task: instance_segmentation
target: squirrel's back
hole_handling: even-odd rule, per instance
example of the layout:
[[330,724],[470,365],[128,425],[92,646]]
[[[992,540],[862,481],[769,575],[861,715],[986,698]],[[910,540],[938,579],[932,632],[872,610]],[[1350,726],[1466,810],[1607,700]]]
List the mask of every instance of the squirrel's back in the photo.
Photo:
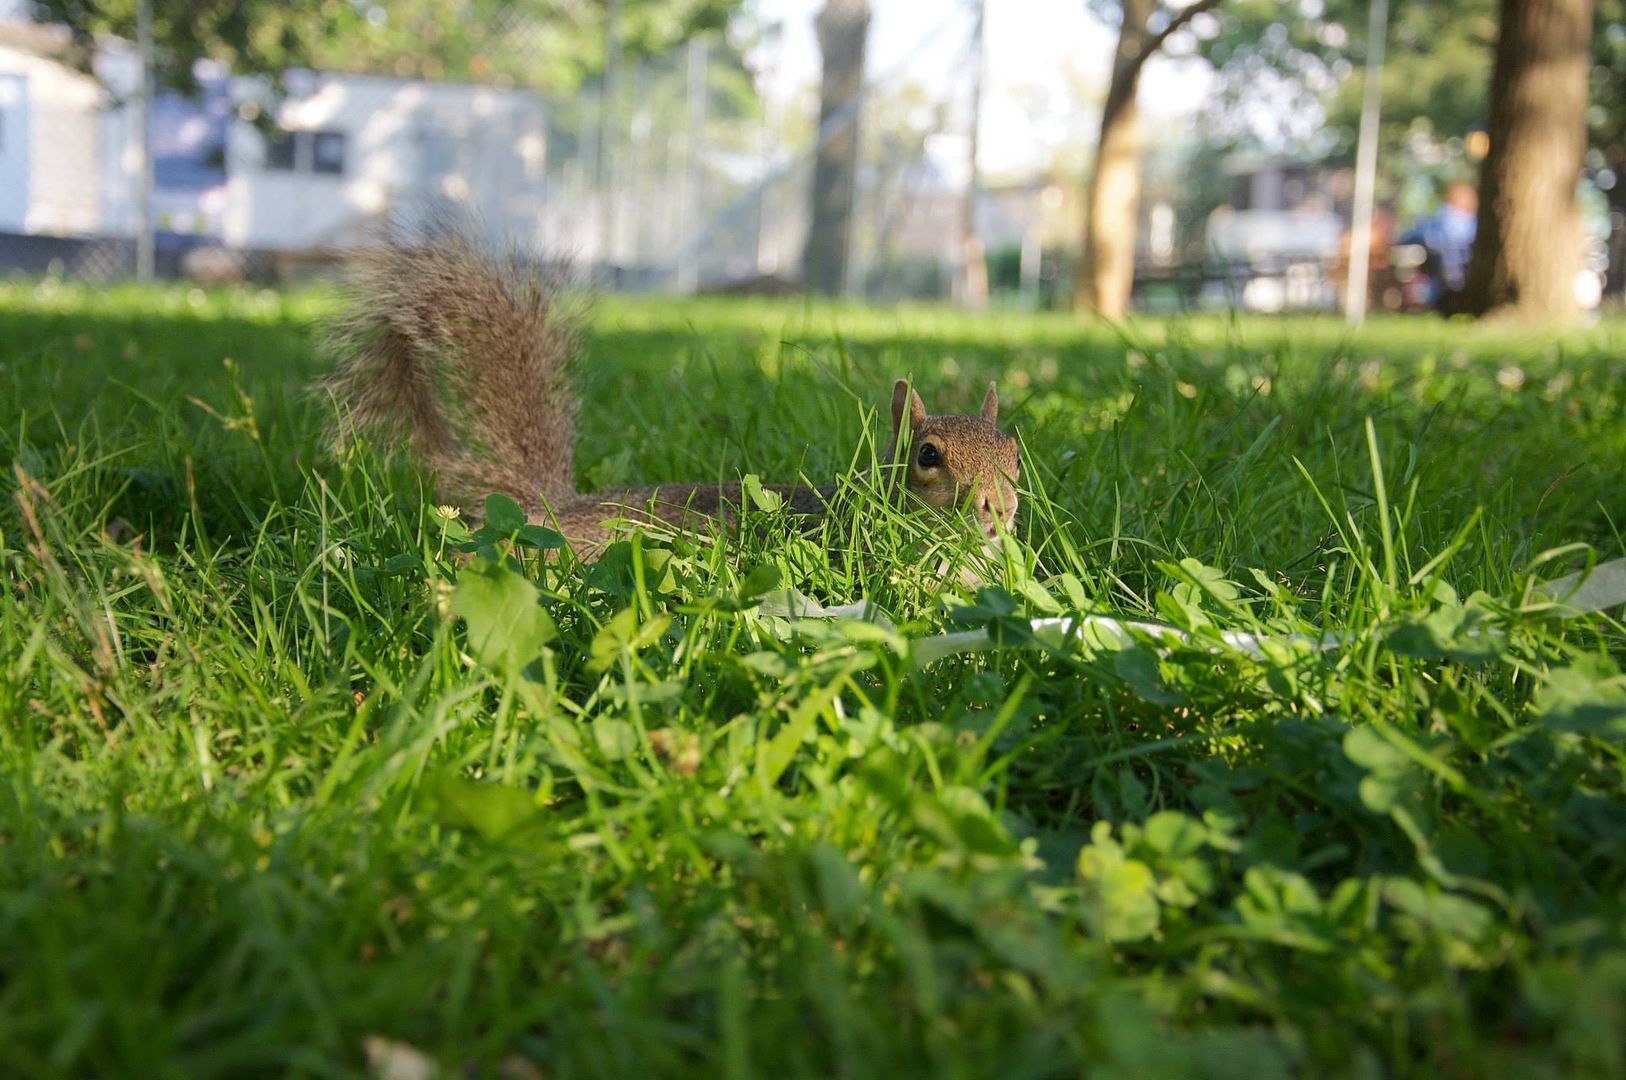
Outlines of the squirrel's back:
[[[668,484],[579,494],[573,484],[572,451],[577,401],[569,378],[583,329],[579,310],[570,306],[560,278],[531,257],[490,254],[453,228],[446,228],[416,238],[386,237],[359,250],[352,260],[349,303],[333,325],[328,345],[341,359],[323,386],[339,408],[334,440],[343,445],[358,430],[387,450],[409,449],[420,465],[435,473],[441,496],[471,509],[493,492],[509,495],[540,523],[555,525],[582,555],[591,557],[611,536],[606,519],[624,519],[689,528],[732,521],[742,498],[739,484]],[[884,462],[909,445],[908,457],[896,464],[912,501],[945,510],[967,505],[979,527],[990,535],[1014,522],[1018,462],[1016,441],[997,427],[998,400],[992,383],[977,415],[933,416],[905,380],[895,382],[891,401],[892,437]],[[775,488],[798,515],[823,515],[833,488],[792,485]]]
[[454,229],[445,228],[414,238],[389,236],[364,246],[351,260],[348,303],[332,325],[327,344],[342,360],[322,385],[339,406],[334,441],[343,443],[358,429],[391,449],[408,448],[421,464],[436,473],[441,490],[453,501],[474,505],[486,495],[498,491],[529,507],[542,498],[561,503],[573,498],[572,459],[576,405],[569,370],[580,347],[582,319],[566,298],[561,277],[531,257],[488,253]]

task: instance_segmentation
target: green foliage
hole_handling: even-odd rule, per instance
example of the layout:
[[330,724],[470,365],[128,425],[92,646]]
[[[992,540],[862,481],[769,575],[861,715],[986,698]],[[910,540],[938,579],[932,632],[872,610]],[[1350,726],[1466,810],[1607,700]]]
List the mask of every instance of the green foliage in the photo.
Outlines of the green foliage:
[[1448,586],[1442,586],[1448,598],[1431,612],[1418,614],[1397,623],[1387,638],[1388,648],[1402,655],[1423,658],[1447,658],[1465,663],[1494,660],[1503,652],[1504,640],[1495,626],[1496,615],[1492,599],[1483,592],[1474,593],[1465,603],[1458,604]]
[[542,646],[557,636],[557,628],[544,608],[534,586],[518,575],[506,571],[503,564],[483,558],[463,571],[452,594],[451,612],[466,622],[469,646],[481,662],[506,673],[516,673],[538,657]]
[[[1315,149],[1344,161],[1352,161],[1365,82],[1362,65],[1367,54],[1368,4],[1354,0],[1325,0],[1309,15],[1300,4],[1282,4],[1269,0],[1235,0],[1226,5],[1217,32],[1199,42],[1199,52],[1219,68],[1228,108],[1236,109],[1264,84],[1303,108],[1325,107],[1328,123],[1317,131]],[[1410,151],[1413,137],[1438,145],[1452,138],[1460,139],[1487,122],[1490,69],[1497,13],[1495,0],[1397,0],[1392,4],[1383,78],[1383,125],[1380,137],[1380,161],[1386,162],[1390,192],[1403,177],[1401,170],[1425,170],[1431,166]]]
[[[180,0],[153,0],[153,32],[158,51],[160,79],[169,86],[190,89],[194,62],[204,57],[224,62],[234,74],[279,77],[289,68],[305,67],[328,71],[485,81],[567,92],[604,67],[604,4],[550,0],[395,0],[377,4],[316,0],[198,5]],[[692,35],[721,29],[737,6],[736,0],[622,0],[621,43],[628,57],[650,56],[665,52]],[[82,42],[107,33],[135,40],[136,0],[29,0],[39,20],[68,26]]]
[[[1587,122],[1592,149],[1587,163],[1594,174],[1607,169],[1614,174],[1614,182],[1604,191],[1611,205],[1617,210],[1626,206],[1626,140],[1620,136],[1626,129],[1626,0],[1595,0],[1595,24]],[[1619,268],[1614,268],[1616,282],[1626,280]]]
[[1609,660],[1596,657],[1581,657],[1573,666],[1552,671],[1534,701],[1534,707],[1541,721],[1553,729],[1626,741],[1626,680]]
[[[844,477],[860,505],[891,378],[912,375],[934,409],[973,409],[990,376],[1023,443],[1024,501],[1016,535],[992,557],[929,521],[862,504],[802,538],[760,486],[738,531],[723,538],[633,534],[585,568],[506,499],[487,502],[478,528],[434,507],[423,478],[356,452],[323,456],[313,324],[327,297],[19,284],[0,286],[0,435],[10,460],[0,524],[0,1065],[12,1075],[364,1075],[387,1050],[476,1075],[1619,1075],[1626,1000],[1626,815],[1622,815],[1626,630],[1611,611],[1562,620],[1529,599],[1530,570],[1544,577],[1622,553],[1617,492],[1626,489],[1626,382],[1618,323],[1557,340],[1433,322],[1376,321],[1359,335],[1320,320],[1149,322],[1119,333],[1061,318],[765,304],[605,301],[583,374],[582,469],[617,456],[641,479]],[[1034,634],[1029,618],[1086,611],[1175,623],[1192,637]],[[910,640],[979,628],[1034,647],[913,663]],[[791,616],[865,599],[894,624]],[[1222,646],[1227,630],[1263,636],[1259,656]]]

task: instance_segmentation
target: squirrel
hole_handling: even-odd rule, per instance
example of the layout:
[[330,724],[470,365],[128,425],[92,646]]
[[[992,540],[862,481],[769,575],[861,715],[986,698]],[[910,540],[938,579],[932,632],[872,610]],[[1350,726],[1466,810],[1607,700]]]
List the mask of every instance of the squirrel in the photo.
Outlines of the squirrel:
[[[320,386],[339,407],[329,438],[338,449],[356,432],[370,434],[386,452],[404,448],[436,478],[438,496],[472,510],[490,493],[504,493],[525,508],[532,522],[557,529],[580,557],[592,560],[609,542],[615,520],[674,526],[692,531],[720,523],[731,526],[742,499],[740,483],[673,483],[577,492],[573,477],[574,424],[580,405],[569,376],[582,347],[583,314],[569,302],[563,278],[522,254],[491,254],[455,230],[445,229],[418,238],[384,237],[360,247],[351,260],[349,302],[331,324],[326,343],[339,362]],[[895,463],[900,441],[910,449],[902,486],[917,502],[949,512],[967,505],[988,538],[1012,526],[1017,507],[1018,443],[997,426],[997,385],[990,383],[978,415],[931,415],[907,380],[894,383],[890,406],[893,432],[882,462]],[[793,515],[827,515],[836,486],[763,485],[782,496]]]

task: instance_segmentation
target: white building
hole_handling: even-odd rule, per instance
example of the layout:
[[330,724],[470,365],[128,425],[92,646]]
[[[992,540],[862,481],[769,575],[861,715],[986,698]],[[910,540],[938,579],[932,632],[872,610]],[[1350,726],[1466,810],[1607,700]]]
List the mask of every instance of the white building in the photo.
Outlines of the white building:
[[[289,73],[285,98],[273,103],[262,81],[224,78],[209,71],[202,99],[189,101],[167,93],[155,103],[153,221],[159,232],[212,237],[229,247],[265,251],[299,251],[345,245],[385,213],[409,221],[461,205],[494,237],[521,243],[570,243],[572,221],[546,205],[547,107],[533,91],[348,75]],[[36,24],[0,21],[0,233],[129,239],[136,232],[139,150],[132,100],[140,72],[128,42],[102,42],[92,59],[93,76],[74,68],[66,33]],[[271,124],[255,124],[267,108],[276,112]],[[556,219],[544,225],[544,209]]]
[[107,143],[103,121],[109,98],[96,79],[75,70],[61,59],[69,48],[66,36],[27,23],[0,24],[0,232],[58,235],[95,235],[104,229],[103,175],[117,154]]
[[[466,206],[493,236],[521,242],[540,242],[547,144],[546,107],[539,94],[521,90],[355,76],[302,74],[289,78],[290,92],[277,108],[277,128],[285,135],[266,138],[255,125],[241,119],[231,126],[226,149],[226,188],[222,238],[229,247],[290,251],[345,245],[383,213],[409,220],[450,207]],[[252,114],[266,95],[256,84],[238,79],[233,90],[242,114]]]

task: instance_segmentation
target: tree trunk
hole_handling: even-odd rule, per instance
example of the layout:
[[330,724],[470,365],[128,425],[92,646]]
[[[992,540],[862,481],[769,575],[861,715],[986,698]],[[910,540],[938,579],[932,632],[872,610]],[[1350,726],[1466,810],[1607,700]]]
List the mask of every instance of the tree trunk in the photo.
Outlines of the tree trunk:
[[845,290],[859,146],[858,110],[863,80],[869,10],[867,0],[828,0],[815,21],[822,59],[819,140],[814,171],[811,226],[804,256],[805,283],[809,289],[824,296],[838,296]]
[[1562,320],[1576,316],[1574,286],[1582,250],[1576,191],[1586,147],[1585,119],[1593,0],[1501,0],[1499,37],[1492,80],[1489,150],[1482,173],[1477,235],[1463,293],[1454,308],[1476,315],[1498,313],[1543,320]]
[[1119,319],[1127,312],[1133,279],[1135,242],[1141,184],[1141,146],[1136,99],[1139,78],[1147,53],[1145,25],[1151,13],[1151,0],[1124,0],[1122,24],[1114,55],[1112,75],[1103,109],[1096,156],[1088,185],[1082,254],[1075,289],[1075,303],[1081,308],[1094,311],[1110,319]]
[[1119,319],[1127,312],[1133,280],[1137,220],[1141,183],[1141,150],[1137,109],[1132,88],[1116,108],[1105,112],[1087,200],[1085,238],[1079,274],[1077,299],[1080,305],[1111,319]]

